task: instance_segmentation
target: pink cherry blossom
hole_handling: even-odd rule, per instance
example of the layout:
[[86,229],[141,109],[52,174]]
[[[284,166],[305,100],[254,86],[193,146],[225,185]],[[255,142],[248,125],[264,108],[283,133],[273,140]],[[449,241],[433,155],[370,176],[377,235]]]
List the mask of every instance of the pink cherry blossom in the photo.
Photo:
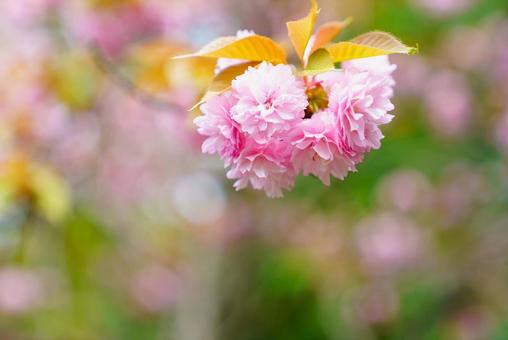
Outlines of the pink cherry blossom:
[[330,175],[340,179],[344,178],[350,170],[355,170],[355,164],[349,158],[344,156],[340,145],[336,117],[331,111],[323,111],[313,115],[310,119],[306,119],[300,124],[295,141],[293,142],[294,148],[292,159],[295,168],[306,176],[310,174],[317,176],[325,185],[330,185]]
[[[296,78],[290,65],[274,65],[264,62],[257,67],[252,67],[232,81],[232,89],[207,101],[200,107],[204,115],[195,119],[199,134],[206,136],[202,149],[204,153],[219,154],[229,170],[226,177],[236,180],[234,186],[238,191],[250,185],[255,189],[265,191],[269,197],[281,197],[283,189],[291,189],[298,174],[317,176],[325,185],[330,185],[330,176],[343,180],[349,171],[356,171],[356,164],[362,161],[365,153],[380,147],[380,141],[383,137],[379,126],[390,122],[394,116],[388,114],[394,107],[390,100],[395,82],[391,76],[396,67],[390,64],[387,57],[378,57],[343,63],[343,70],[330,72],[305,80]],[[329,106],[316,113],[307,112],[308,102],[306,87],[310,85],[323,87],[326,93],[317,95],[327,96]]]
[[231,111],[237,100],[230,91],[223,94],[213,97],[201,106],[202,116],[196,118],[194,122],[198,127],[198,133],[208,137],[204,142],[202,146],[202,152],[212,154],[218,153],[225,163],[226,167],[230,165],[234,159],[238,157],[244,146],[245,142],[245,136],[240,132],[238,124],[231,117]]
[[290,161],[291,149],[290,143],[284,140],[275,140],[269,143],[259,144],[252,139],[248,139],[247,145],[233,165],[227,174],[228,179],[237,179],[233,186],[238,190],[246,188],[249,184],[255,189],[260,190],[264,190],[269,197],[282,197],[282,189],[291,189],[294,184],[296,174]]
[[198,127],[198,133],[207,137],[202,146],[203,153],[219,154],[227,167],[232,166],[227,174],[228,178],[237,180],[234,186],[237,190],[245,188],[249,183],[254,189],[265,190],[270,197],[282,197],[282,188],[290,189],[294,182],[295,174],[289,159],[291,151],[289,142],[284,140],[274,140],[269,143],[259,144],[249,135],[241,132],[238,124],[231,116],[231,111],[237,101],[232,91],[213,97],[201,106],[203,115],[193,120]]
[[389,123],[393,119],[393,115],[388,114],[394,107],[390,100],[393,94],[393,78],[384,74],[377,74],[370,71],[363,71],[355,67],[336,72],[335,79],[331,87],[329,99],[329,109],[336,114],[338,118],[339,134],[343,150],[357,161],[361,161],[361,154],[380,147],[380,141],[384,137],[378,126]]
[[391,76],[393,72],[397,69],[397,65],[390,63],[388,56],[376,56],[378,57],[373,57],[357,59],[346,61],[342,63],[342,68],[351,70],[355,70],[360,72],[367,71],[374,75],[381,76]]
[[238,103],[232,109],[233,117],[240,125],[241,130],[252,135],[256,142],[261,144],[266,143],[275,135],[291,130],[304,116],[304,111],[308,104],[303,83],[294,76],[291,67],[287,65],[274,65],[264,62],[256,68],[251,67],[243,74],[236,78],[232,83],[233,90],[238,99]]

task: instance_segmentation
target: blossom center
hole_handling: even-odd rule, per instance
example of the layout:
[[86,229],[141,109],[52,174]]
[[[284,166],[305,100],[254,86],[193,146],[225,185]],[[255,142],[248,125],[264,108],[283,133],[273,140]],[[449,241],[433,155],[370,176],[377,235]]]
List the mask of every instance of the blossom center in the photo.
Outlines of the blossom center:
[[321,85],[320,83],[314,83],[306,88],[306,93],[309,105],[305,111],[305,119],[312,117],[312,115],[320,110],[327,108],[329,103],[328,95]]

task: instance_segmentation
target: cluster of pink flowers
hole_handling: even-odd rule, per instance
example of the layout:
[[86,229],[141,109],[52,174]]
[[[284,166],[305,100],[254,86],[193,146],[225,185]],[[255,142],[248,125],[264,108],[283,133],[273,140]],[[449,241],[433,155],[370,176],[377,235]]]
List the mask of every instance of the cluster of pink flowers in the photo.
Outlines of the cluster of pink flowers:
[[379,126],[390,122],[393,116],[387,113],[395,108],[390,100],[393,94],[394,81],[391,75],[395,68],[386,57],[374,57],[343,63],[342,69],[311,76],[298,77],[290,65],[274,65],[264,62],[255,67],[251,67],[243,74],[234,79],[230,90],[212,98],[200,106],[203,115],[194,120],[200,134],[207,137],[202,146],[203,153],[218,154],[229,169],[226,177],[236,180],[234,187],[238,190],[250,185],[255,189],[264,190],[269,197],[282,197],[282,189],[291,189],[298,174],[317,176],[326,185],[330,185],[330,176],[342,179],[360,163],[367,152],[379,148],[383,135]]

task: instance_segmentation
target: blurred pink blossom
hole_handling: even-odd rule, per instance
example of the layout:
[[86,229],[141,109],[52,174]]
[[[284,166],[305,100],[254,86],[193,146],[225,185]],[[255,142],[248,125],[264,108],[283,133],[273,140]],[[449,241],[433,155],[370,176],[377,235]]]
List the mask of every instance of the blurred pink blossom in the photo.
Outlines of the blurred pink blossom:
[[36,307],[42,300],[44,293],[43,285],[39,276],[33,271],[17,268],[4,268],[0,270],[0,310],[6,313],[13,314],[19,314],[27,312]]
[[[187,119],[185,110],[162,110],[152,107],[138,98],[130,96],[118,89],[105,88],[101,100],[101,105],[97,114],[100,131],[97,152],[90,184],[97,205],[101,212],[111,217],[126,218],[131,223],[137,223],[132,215],[140,212],[147,203],[148,196],[153,209],[169,203],[171,198],[170,184],[179,175],[186,172],[197,160],[193,155],[198,155],[193,149],[195,134]],[[165,219],[175,213],[169,209],[160,212]],[[107,202],[108,209],[104,209],[103,202]],[[88,137],[96,138],[93,133]]]
[[155,7],[151,7],[149,3],[128,3],[120,6],[106,9],[94,9],[83,6],[78,6],[72,10],[73,15],[69,19],[69,23],[73,31],[79,39],[89,44],[96,45],[109,55],[115,57],[130,43],[152,36],[160,35],[165,29],[168,12],[160,11]]
[[130,293],[135,302],[144,310],[152,313],[163,312],[177,303],[181,287],[181,281],[179,276],[174,272],[160,265],[151,265],[137,273],[130,282]]
[[89,112],[79,117],[74,117],[66,122],[65,126],[60,133],[52,151],[54,155],[53,157],[55,161],[70,177],[77,178],[84,177],[93,171],[93,164],[97,157],[99,152],[98,148],[101,138],[99,122]]
[[425,176],[421,172],[414,170],[398,170],[388,175],[382,179],[378,187],[378,197],[381,205],[395,208],[402,212],[414,212],[428,209],[432,207],[433,197],[434,195],[432,185]]
[[496,121],[493,128],[493,136],[494,142],[498,149],[506,155],[508,155],[508,111],[499,117]]
[[[449,31],[440,44],[440,53],[443,59],[448,60],[454,66],[467,71],[475,71],[483,69],[488,66],[492,41],[490,32],[484,27],[478,27],[458,26]],[[461,51],[459,54],[457,51]]]
[[377,273],[391,272],[406,268],[421,259],[425,247],[425,243],[423,234],[411,220],[401,215],[394,213],[383,213],[370,216],[360,222],[356,229],[356,240],[362,261],[368,270]]
[[6,58],[0,68],[0,86],[3,90],[0,94],[0,126],[8,131],[21,142],[41,146],[46,146],[55,141],[62,132],[67,118],[67,109],[50,93],[45,84],[42,60],[34,60],[30,57],[26,57],[22,54],[13,54],[10,58]]
[[398,67],[394,74],[396,82],[396,90],[403,95],[421,95],[422,90],[425,86],[427,78],[430,72],[428,62],[428,60],[420,56],[412,56],[411,58],[395,55],[393,57]]
[[439,207],[444,215],[442,219],[445,227],[459,223],[465,220],[473,210],[474,207],[488,199],[490,195],[490,192],[485,177],[475,168],[466,164],[451,164],[445,169],[442,181],[443,183],[438,192]]
[[462,13],[468,9],[474,4],[476,0],[413,0],[413,4],[418,7],[423,9],[430,15],[438,17],[446,17],[456,15]]
[[40,23],[49,13],[51,10],[56,9],[61,2],[61,0],[18,0],[14,1],[0,1],[0,15],[8,20],[13,24],[18,26],[29,26]]
[[426,105],[429,122],[434,130],[439,134],[446,137],[460,137],[466,132],[470,125],[472,112],[473,108],[472,95],[467,79],[461,74],[450,71],[443,71],[434,75],[427,81],[424,93],[424,100]]
[[497,95],[503,99],[503,105],[508,105],[506,97],[508,96],[508,91],[505,85],[508,74],[508,44],[505,43],[508,39],[508,21],[504,20],[495,26],[493,37],[493,41],[491,43],[492,49],[492,60],[488,63],[490,77],[495,84],[494,88],[499,94]]
[[[314,214],[309,217],[303,218],[296,217],[295,222],[289,222],[281,226],[276,235],[268,234],[268,238],[273,239],[273,238],[286,240],[295,250],[303,252],[309,255],[316,264],[324,267],[325,275],[348,275],[344,272],[339,273],[328,268],[336,268],[338,262],[345,260],[348,240],[344,234],[344,230],[340,216],[331,217],[326,215],[318,214]],[[274,227],[270,227],[271,232]]]
[[358,318],[366,325],[374,325],[389,321],[397,315],[400,303],[398,294],[394,287],[385,283],[374,283],[359,290],[355,296],[355,307]]
[[489,339],[489,335],[492,331],[493,321],[490,317],[489,313],[479,307],[470,307],[460,311],[452,318],[452,332],[454,339],[461,340]]

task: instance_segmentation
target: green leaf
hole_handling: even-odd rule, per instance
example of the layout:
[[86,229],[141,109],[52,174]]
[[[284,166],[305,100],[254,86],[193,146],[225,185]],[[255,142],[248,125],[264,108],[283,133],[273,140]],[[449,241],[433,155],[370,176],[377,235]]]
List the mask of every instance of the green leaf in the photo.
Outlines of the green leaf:
[[389,33],[376,31],[363,34],[347,42],[341,42],[328,46],[327,49],[330,53],[332,59],[334,63],[355,59],[370,57],[393,54],[413,54],[417,53],[418,49],[414,47],[408,47]]
[[333,61],[330,53],[324,48],[320,48],[315,51],[309,58],[306,69],[301,73],[304,75],[311,75],[320,73],[330,71],[335,69]]

